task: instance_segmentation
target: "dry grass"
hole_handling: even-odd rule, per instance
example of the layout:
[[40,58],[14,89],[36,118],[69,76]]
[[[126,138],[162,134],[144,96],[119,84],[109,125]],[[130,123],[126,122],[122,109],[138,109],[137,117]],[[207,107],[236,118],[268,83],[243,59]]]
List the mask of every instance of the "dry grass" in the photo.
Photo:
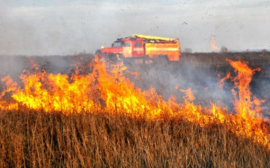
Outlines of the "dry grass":
[[65,115],[61,113],[25,112],[18,111],[16,112],[1,112],[0,121],[0,167],[269,167],[270,163],[270,152],[257,144],[253,143],[247,139],[237,137],[233,134],[227,131],[220,125],[212,125],[207,128],[202,128],[179,118],[168,118],[161,121],[148,121],[142,118],[135,119],[124,115],[114,115],[100,112],[75,114]]

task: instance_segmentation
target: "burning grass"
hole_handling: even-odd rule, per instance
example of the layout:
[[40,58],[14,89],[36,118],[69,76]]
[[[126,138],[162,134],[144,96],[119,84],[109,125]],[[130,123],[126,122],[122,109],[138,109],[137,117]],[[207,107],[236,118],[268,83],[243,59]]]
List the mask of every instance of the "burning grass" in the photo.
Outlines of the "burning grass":
[[234,77],[227,75],[222,81],[230,78],[235,83],[234,98],[235,114],[227,112],[226,108],[218,106],[209,101],[211,108],[193,104],[195,98],[191,89],[186,90],[178,89],[186,94],[183,98],[185,103],[179,104],[173,96],[166,102],[153,88],[145,92],[136,87],[123,73],[131,73],[121,64],[107,66],[97,58],[85,68],[78,65],[73,74],[53,74],[41,71],[34,65],[34,73],[25,70],[21,77],[21,84],[14,81],[8,76],[1,79],[5,84],[0,99],[1,118],[2,154],[0,154],[1,162],[4,166],[49,167],[76,167],[81,166],[104,167],[179,167],[179,165],[186,167],[200,166],[205,167],[265,167],[269,165],[270,141],[270,128],[268,123],[262,119],[260,104],[265,101],[252,96],[249,86],[253,74],[261,69],[251,69],[245,62],[228,60],[238,75]]

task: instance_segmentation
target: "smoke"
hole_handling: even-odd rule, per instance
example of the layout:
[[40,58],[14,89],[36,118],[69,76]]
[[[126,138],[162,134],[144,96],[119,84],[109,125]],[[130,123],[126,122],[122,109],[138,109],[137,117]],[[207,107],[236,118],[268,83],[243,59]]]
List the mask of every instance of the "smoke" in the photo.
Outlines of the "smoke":
[[204,67],[200,65],[199,66],[191,60],[187,59],[186,61],[178,63],[156,63],[144,66],[138,65],[133,65],[128,68],[135,71],[139,70],[140,76],[139,80],[136,81],[136,85],[141,88],[147,90],[152,86],[154,87],[159,94],[163,96],[166,100],[173,95],[177,98],[179,102],[182,102],[184,94],[181,90],[188,90],[190,87],[196,99],[194,102],[201,105],[206,106],[210,105],[210,102],[217,103],[217,104],[231,108],[230,102],[233,98],[230,90],[226,87],[231,87],[232,84],[228,83],[224,84],[226,89],[221,89],[218,85],[220,78],[218,78],[217,74],[211,66],[207,65]]
[[253,95],[257,96],[259,99],[266,100],[266,102],[264,103],[262,108],[266,111],[264,113],[269,119],[270,117],[270,96],[269,92],[270,88],[269,81],[270,83],[270,67],[268,66],[263,66],[261,71],[257,76],[255,73],[255,78],[251,84],[252,85],[252,89]]
[[[176,97],[178,102],[183,102],[185,93],[180,90],[184,90],[191,89],[196,99],[193,102],[198,105],[201,105],[205,107],[211,107],[210,101],[211,102],[222,107],[226,107],[228,112],[235,112],[233,103],[234,101],[234,97],[232,93],[232,89],[235,88],[234,82],[229,79],[225,81],[221,89],[219,85],[221,79],[229,72],[234,76],[236,75],[233,68],[226,62],[220,67],[210,62],[202,61],[202,59],[198,58],[194,60],[192,57],[187,55],[184,60],[181,56],[180,62],[176,63],[162,64],[156,63],[144,66],[136,65],[129,66],[129,69],[140,72],[140,76],[139,80],[135,80],[135,85],[147,91],[152,86],[156,89],[157,93],[161,95],[166,101],[172,95]],[[267,68],[263,68],[263,72],[257,72],[253,77],[253,79],[249,86],[252,93],[252,97],[256,97],[262,100],[266,100],[266,102],[262,104],[263,116],[269,116],[269,94],[267,94],[269,89],[270,69],[269,67]],[[216,56],[222,57],[222,55],[214,55]],[[210,53],[206,56],[211,57]],[[201,57],[198,54],[197,57]]]

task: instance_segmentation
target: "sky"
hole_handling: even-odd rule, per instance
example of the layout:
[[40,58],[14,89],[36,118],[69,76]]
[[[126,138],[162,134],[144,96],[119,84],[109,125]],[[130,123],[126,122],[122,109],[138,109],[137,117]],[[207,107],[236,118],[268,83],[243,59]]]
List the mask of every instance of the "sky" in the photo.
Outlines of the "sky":
[[218,47],[227,47],[229,51],[238,51],[270,49],[270,1],[262,0],[169,0],[138,0],[134,1],[122,0],[105,0],[101,1],[93,0],[0,0],[0,55],[67,55],[76,54],[84,52],[89,53],[93,53],[102,46],[108,47],[118,38],[130,36],[133,34],[140,34],[169,37],[174,38],[179,38],[182,50],[189,48],[194,52],[212,52],[210,43],[213,36]]

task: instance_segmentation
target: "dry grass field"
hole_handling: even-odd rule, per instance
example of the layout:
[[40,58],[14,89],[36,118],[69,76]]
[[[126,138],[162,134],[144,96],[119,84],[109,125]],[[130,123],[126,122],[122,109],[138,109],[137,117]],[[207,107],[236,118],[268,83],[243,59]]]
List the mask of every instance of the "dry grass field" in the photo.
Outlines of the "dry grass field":
[[113,115],[107,112],[97,111],[90,113],[71,114],[67,115],[60,112],[50,113],[31,111],[2,112],[0,118],[0,166],[3,167],[269,167],[270,163],[270,152],[263,147],[252,142],[248,139],[237,136],[233,133],[226,130],[223,125],[215,124],[209,125],[209,127],[203,128],[178,117],[173,118],[164,116],[162,120],[151,121],[147,120],[142,117],[135,118],[124,115]]

